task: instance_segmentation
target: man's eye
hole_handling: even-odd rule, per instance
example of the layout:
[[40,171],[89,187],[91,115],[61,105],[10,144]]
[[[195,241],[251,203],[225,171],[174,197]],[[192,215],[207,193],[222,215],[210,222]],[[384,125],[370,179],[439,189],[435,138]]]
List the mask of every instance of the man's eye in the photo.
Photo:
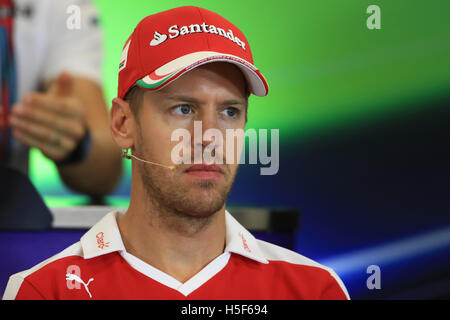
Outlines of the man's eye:
[[185,104],[183,105],[179,105],[173,108],[173,110],[177,113],[181,115],[187,115],[191,113],[192,111],[192,110],[191,106]]
[[229,117],[236,117],[239,112],[239,109],[233,107],[229,107],[225,109],[221,112],[221,113]]

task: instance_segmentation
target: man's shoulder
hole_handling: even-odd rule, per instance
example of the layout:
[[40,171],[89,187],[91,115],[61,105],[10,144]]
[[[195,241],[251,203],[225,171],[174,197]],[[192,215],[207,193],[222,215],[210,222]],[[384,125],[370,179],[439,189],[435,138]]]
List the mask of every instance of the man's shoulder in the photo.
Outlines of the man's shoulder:
[[343,282],[333,269],[327,266],[321,264],[299,253],[271,243],[261,240],[257,240],[258,245],[261,252],[268,261],[272,268],[282,269],[284,274],[293,278],[293,282],[297,277],[300,282],[309,281],[313,281],[315,285],[321,283],[325,286],[333,285],[341,289],[349,299],[348,293]]
[[39,286],[40,283],[44,283],[46,282],[51,283],[54,277],[59,277],[69,265],[82,265],[84,260],[82,249],[80,242],[76,242],[62,251],[34,266],[26,270],[14,274],[10,276],[3,298],[7,300],[11,299],[15,299],[16,296],[24,282]]
[[28,269],[14,274],[10,276],[7,287],[4,294],[3,299],[14,299],[17,293],[25,280],[25,279],[36,278],[41,279],[45,281],[46,275],[54,275],[58,273],[56,270],[62,261],[67,262],[70,260],[74,260],[83,259],[82,255],[82,251],[81,247],[80,242],[77,242],[51,257]]
[[257,239],[257,242],[261,252],[267,260],[272,261],[276,261],[285,262],[289,264],[300,266],[307,266],[322,269],[328,271],[332,269],[317,262],[301,254],[283,247],[276,245],[272,243]]
[[56,295],[66,287],[68,282],[74,282],[74,275],[81,279],[91,274],[97,274],[102,271],[121,267],[120,260],[120,256],[114,252],[106,253],[95,257],[87,258],[85,256],[81,242],[77,242],[64,250],[27,270],[12,275],[9,279],[3,298],[4,300],[21,299],[57,299]]

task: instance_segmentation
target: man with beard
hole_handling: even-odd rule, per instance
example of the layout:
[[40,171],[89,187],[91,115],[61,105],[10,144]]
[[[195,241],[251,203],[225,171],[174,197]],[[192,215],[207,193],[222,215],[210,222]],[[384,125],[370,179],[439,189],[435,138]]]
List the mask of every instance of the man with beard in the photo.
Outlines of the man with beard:
[[[191,133],[188,150],[205,150],[214,143],[220,158],[225,158],[220,147],[224,142],[195,137],[195,122],[200,120],[203,130],[216,129],[225,136],[225,131],[243,129],[247,121],[248,97],[250,93],[264,97],[268,91],[266,80],[253,64],[253,59],[247,39],[238,28],[216,13],[198,7],[181,7],[146,17],[137,26],[125,44],[120,63],[118,97],[114,99],[111,111],[111,132],[116,143],[123,149],[131,149],[131,154],[125,153],[126,158],[132,159],[132,182],[129,208],[126,213],[111,212],[87,232],[78,243],[31,269],[14,275],[10,278],[4,299],[278,299],[349,299],[348,294],[341,280],[332,270],[292,251],[256,239],[226,211],[226,200],[232,186],[238,167],[239,152],[235,152],[236,159],[225,159],[220,163],[194,163],[195,151],[186,162],[173,161],[173,152],[176,142],[172,140],[173,131],[181,129]],[[203,32],[194,32],[171,38],[168,31],[176,25],[204,25]],[[209,31],[205,26],[213,26],[228,31],[229,38]]]

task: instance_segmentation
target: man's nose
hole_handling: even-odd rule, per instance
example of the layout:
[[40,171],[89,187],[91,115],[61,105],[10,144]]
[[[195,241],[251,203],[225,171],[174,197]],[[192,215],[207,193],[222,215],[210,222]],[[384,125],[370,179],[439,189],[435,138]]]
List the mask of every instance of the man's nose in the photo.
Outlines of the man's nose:
[[215,106],[212,105],[205,108],[199,114],[196,120],[197,121],[201,121],[203,130],[203,132],[207,131],[209,129],[221,129],[217,126],[219,126],[218,121],[217,111],[215,107]]
[[[205,133],[209,130],[220,130],[219,125],[217,111],[214,105],[203,109],[195,120],[201,124],[201,141],[199,136],[194,143],[201,143],[205,147],[215,141],[211,141],[207,136],[205,139]],[[197,127],[198,129],[198,124]]]
[[221,158],[223,153],[222,151],[223,145],[223,133],[220,127],[220,123],[215,105],[202,109],[195,118],[193,129],[193,133],[191,141],[193,151],[192,155],[194,159],[194,163],[200,163],[204,161],[208,162],[215,161],[209,157],[213,156],[215,160],[216,157]]

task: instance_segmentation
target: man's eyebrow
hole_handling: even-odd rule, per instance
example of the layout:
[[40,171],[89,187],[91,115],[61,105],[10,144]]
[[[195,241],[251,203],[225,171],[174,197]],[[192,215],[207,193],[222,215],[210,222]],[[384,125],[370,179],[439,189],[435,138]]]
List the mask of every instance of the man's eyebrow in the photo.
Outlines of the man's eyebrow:
[[222,103],[225,105],[245,105],[243,106],[247,105],[247,100],[245,99],[229,99],[231,100],[227,100]]
[[[192,103],[201,104],[202,101],[197,99],[193,97],[182,95],[166,95],[166,98],[170,100],[179,101],[184,101]],[[224,105],[239,105],[239,104],[243,105],[247,105],[247,103],[246,99],[227,99],[229,100],[222,101],[221,104]]]
[[183,101],[195,103],[199,103],[200,101],[197,99],[189,96],[181,95],[166,95],[166,99],[178,101]]

